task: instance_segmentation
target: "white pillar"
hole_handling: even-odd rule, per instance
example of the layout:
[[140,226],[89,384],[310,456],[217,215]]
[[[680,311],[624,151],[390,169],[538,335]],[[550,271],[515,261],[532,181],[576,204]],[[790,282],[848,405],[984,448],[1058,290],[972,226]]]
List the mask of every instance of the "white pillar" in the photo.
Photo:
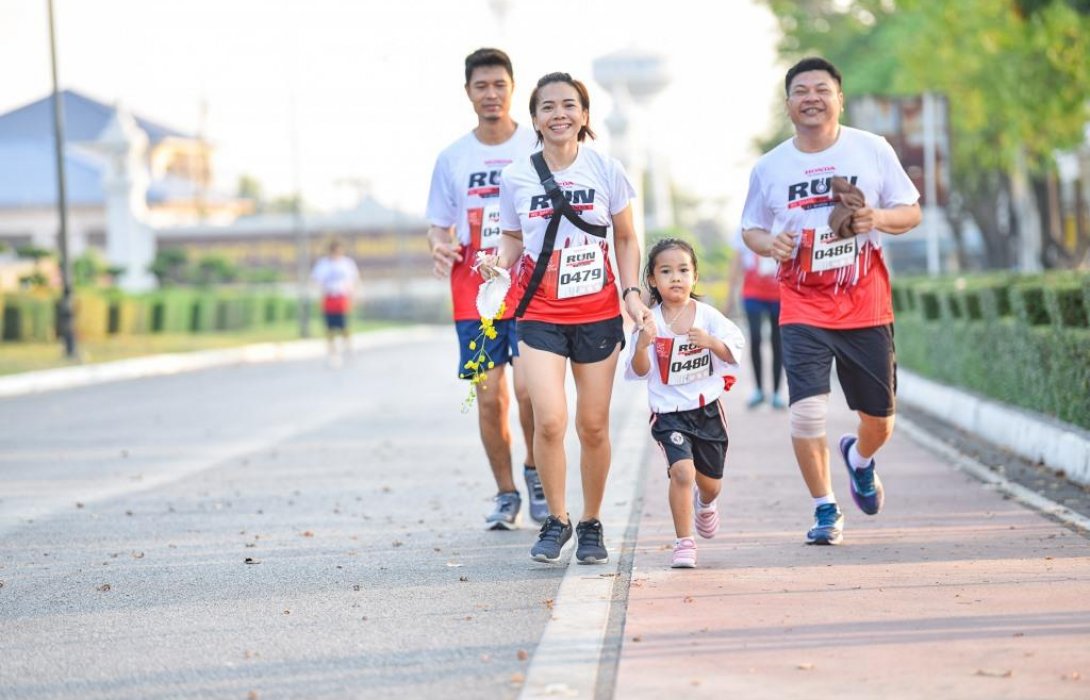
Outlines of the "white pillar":
[[147,270],[153,261],[155,252],[154,232],[147,224],[147,207],[146,202],[149,179],[146,157],[148,139],[127,110],[118,105],[112,118],[99,136],[95,147],[107,155],[107,166],[103,178],[103,187],[106,203],[106,230],[107,258],[110,264],[125,268],[118,280],[119,287],[130,292],[146,291],[156,286],[155,277]]

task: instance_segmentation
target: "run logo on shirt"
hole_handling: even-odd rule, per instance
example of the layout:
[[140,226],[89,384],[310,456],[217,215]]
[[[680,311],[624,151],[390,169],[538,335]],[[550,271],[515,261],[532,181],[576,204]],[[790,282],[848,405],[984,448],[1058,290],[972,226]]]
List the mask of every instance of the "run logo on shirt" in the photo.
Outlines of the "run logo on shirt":
[[[790,185],[788,189],[787,205],[789,209],[801,208],[807,210],[816,208],[833,206],[835,202],[834,198],[829,195],[831,188],[831,177],[825,177],[808,180]],[[858,176],[853,175],[847,178],[854,186],[857,182]]]
[[[565,198],[576,212],[592,210],[594,205],[595,190],[591,188],[579,190],[564,190],[563,193]],[[552,203],[548,195],[534,195],[531,199],[529,217],[534,218],[539,217],[550,218],[553,213]]]
[[469,174],[467,192],[468,196],[475,196],[484,198],[493,197],[498,197],[499,193],[500,174],[501,170],[493,170],[481,172],[473,172]]

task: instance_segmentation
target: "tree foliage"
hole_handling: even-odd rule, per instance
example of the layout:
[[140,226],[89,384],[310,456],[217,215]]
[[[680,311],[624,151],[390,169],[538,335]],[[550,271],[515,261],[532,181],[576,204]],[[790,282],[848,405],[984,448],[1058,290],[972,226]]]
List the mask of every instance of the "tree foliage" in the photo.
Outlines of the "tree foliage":
[[784,34],[778,51],[787,61],[813,54],[825,56],[843,71],[845,94],[905,95],[931,91],[947,95],[952,136],[952,176],[955,188],[965,198],[987,200],[994,209],[997,191],[1005,187],[1009,174],[1024,164],[1030,174],[1038,177],[1054,168],[1054,151],[1074,148],[1083,141],[1090,110],[1090,0],[960,0],[954,4],[925,0],[768,0]]

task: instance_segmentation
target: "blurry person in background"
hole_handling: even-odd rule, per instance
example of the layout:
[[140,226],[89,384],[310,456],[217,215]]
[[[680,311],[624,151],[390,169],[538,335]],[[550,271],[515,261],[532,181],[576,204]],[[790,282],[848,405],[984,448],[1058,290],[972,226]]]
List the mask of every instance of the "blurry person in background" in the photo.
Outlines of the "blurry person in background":
[[[344,254],[343,243],[335,240],[329,244],[328,254],[317,261],[311,273],[311,279],[320,287],[322,308],[326,330],[330,366],[337,367],[341,365],[342,359],[348,357],[351,351],[347,320],[359,278],[359,270],[354,260]],[[337,346],[337,337],[341,340],[341,350]]]

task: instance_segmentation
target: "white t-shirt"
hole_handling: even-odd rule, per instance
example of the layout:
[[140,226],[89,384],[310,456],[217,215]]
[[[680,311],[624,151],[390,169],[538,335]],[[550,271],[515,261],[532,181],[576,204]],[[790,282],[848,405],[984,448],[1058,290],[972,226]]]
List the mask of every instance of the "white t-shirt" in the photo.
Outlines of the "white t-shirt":
[[741,330],[714,307],[694,299],[696,312],[692,327],[702,329],[725,343],[734,357],[735,363],[724,362],[709,350],[687,344],[687,334],[676,334],[669,330],[659,304],[652,308],[658,330],[656,340],[645,349],[651,367],[646,375],[637,375],[632,366],[639,331],[634,331],[629,344],[630,349],[625,368],[625,380],[647,380],[650,410],[654,413],[671,413],[699,408],[719,399],[724,391],[724,376],[737,377],[746,340]]
[[311,279],[321,287],[324,296],[345,296],[350,294],[359,278],[359,272],[358,267],[354,260],[347,256],[342,255],[335,258],[325,257],[319,259],[312,270]]
[[892,321],[888,276],[881,250],[881,233],[876,229],[841,241],[830,228],[827,221],[835,203],[830,183],[833,176],[844,176],[863,192],[868,207],[883,208],[914,204],[920,196],[888,142],[880,136],[842,125],[836,143],[816,154],[800,151],[790,138],[762,157],[753,169],[741,222],[741,230],[762,229],[776,235],[784,231],[801,232],[794,257],[780,266],[781,296],[781,324],[802,323],[829,328],[857,328],[881,325]]
[[[581,143],[576,159],[567,168],[553,173],[554,179],[574,209],[586,223],[611,227],[612,216],[626,209],[636,193],[619,161]],[[535,261],[541,250],[552,207],[531,160],[527,157],[518,159],[502,171],[501,178],[500,207],[500,225],[502,230],[521,230],[526,254]],[[602,241],[561,218],[554,246],[556,250]]]
[[513,135],[505,143],[494,145],[483,144],[472,131],[456,141],[439,154],[433,170],[426,213],[430,224],[445,229],[454,227],[457,239],[463,247],[462,262],[454,264],[450,278],[455,320],[477,320],[479,316],[475,303],[477,292],[483,280],[472,268],[478,251],[497,248],[500,235],[499,218],[500,171],[516,159],[523,159],[536,149],[537,137],[532,129],[519,125]]
[[[607,227],[606,237],[602,238],[582,231],[561,214],[552,254],[542,280],[527,307],[523,319],[562,324],[591,323],[618,316],[620,309],[609,251],[609,240],[613,216],[625,210],[636,193],[619,161],[580,144],[576,158],[567,168],[553,173],[554,179],[575,212],[587,223]],[[546,230],[555,212],[529,156],[505,168],[501,176],[500,225],[502,230],[522,231],[524,256],[519,264],[516,287],[524,290],[529,282],[544,242]]]

